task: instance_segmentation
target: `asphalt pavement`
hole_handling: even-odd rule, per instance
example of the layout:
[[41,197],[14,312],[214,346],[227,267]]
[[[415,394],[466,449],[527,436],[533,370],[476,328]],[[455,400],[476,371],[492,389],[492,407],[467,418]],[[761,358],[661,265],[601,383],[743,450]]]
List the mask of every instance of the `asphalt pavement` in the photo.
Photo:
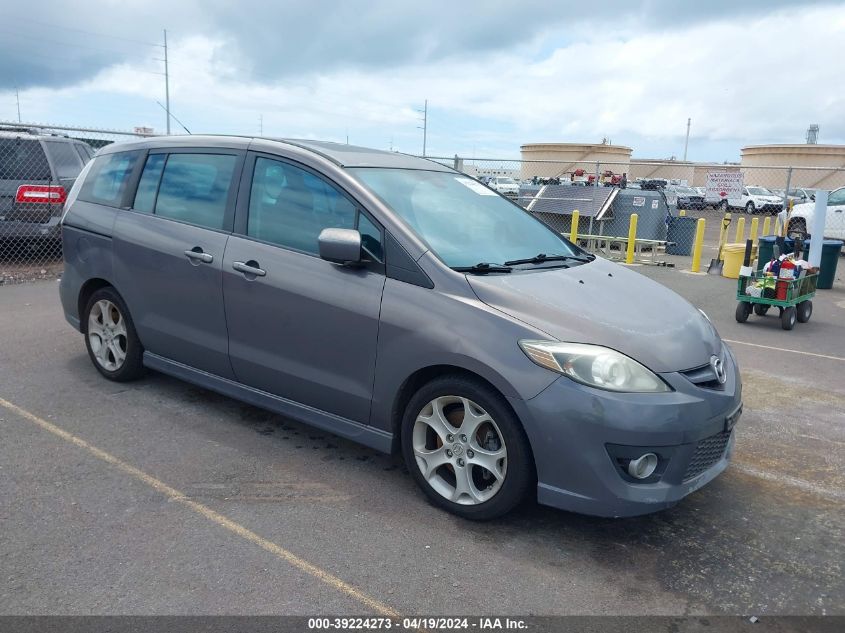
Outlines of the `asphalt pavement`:
[[400,460],[153,372],[135,383],[115,384],[102,379],[87,359],[82,338],[62,318],[55,281],[0,286],[0,614],[653,614],[845,614],[845,380],[845,290],[819,291],[811,321],[785,333],[774,316],[734,322],[734,281],[641,265],[635,269],[673,288],[705,310],[738,356],[744,377],[745,412],[738,428],[735,460],[723,475],[672,509],[644,517],[612,520],[586,517],[528,504],[503,520],[475,524],[434,509],[416,488]]

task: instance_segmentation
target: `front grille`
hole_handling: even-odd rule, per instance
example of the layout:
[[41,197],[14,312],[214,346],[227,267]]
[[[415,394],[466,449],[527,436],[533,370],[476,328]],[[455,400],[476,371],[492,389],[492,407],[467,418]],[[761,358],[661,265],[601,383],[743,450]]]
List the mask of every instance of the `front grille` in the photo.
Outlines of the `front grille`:
[[709,364],[696,368],[679,372],[694,384],[699,387],[709,389],[720,390],[724,389],[724,385],[718,379],[712,366]]
[[684,475],[683,480],[686,481],[690,480],[704,472],[719,461],[724,454],[731,436],[731,431],[724,431],[699,441],[697,445],[694,453]]

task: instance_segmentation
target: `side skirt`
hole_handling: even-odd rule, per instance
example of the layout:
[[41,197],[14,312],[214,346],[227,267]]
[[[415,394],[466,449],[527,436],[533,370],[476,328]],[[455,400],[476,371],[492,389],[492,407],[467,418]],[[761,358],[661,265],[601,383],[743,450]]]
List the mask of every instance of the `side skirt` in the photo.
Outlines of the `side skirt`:
[[250,387],[234,381],[211,374],[146,351],[143,356],[143,364],[149,368],[221,394],[280,414],[306,424],[351,440],[385,453],[391,452],[393,438],[391,433],[361,424],[357,422]]

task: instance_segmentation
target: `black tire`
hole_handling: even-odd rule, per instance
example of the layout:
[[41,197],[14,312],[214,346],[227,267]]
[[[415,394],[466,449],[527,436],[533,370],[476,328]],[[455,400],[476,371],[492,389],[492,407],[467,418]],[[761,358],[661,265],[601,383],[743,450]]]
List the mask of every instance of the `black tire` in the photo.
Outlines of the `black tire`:
[[[522,425],[500,394],[481,380],[459,374],[440,376],[421,387],[409,402],[403,416],[401,432],[401,444],[404,460],[413,478],[433,504],[463,518],[482,521],[497,518],[509,512],[526,499],[536,484],[536,479],[533,455]],[[498,491],[488,500],[472,505],[463,505],[447,499],[431,486],[421,471],[414,454],[413,441],[414,428],[417,417],[433,399],[445,396],[456,396],[469,399],[487,412],[492,417],[501,433],[504,446],[507,452],[505,475]]]
[[752,215],[756,214],[756,208],[753,202],[749,201],[745,206],[745,210],[747,214]]
[[766,315],[769,310],[770,306],[765,304],[761,304],[757,303],[758,304],[754,304],[754,312],[756,315],[761,317]]
[[752,311],[752,304],[747,302],[740,301],[737,305],[735,316],[737,322],[742,323],[746,322],[748,318]]
[[782,327],[785,330],[791,330],[793,329],[797,319],[797,312],[795,306],[790,306],[784,309],[781,317]]
[[727,212],[729,208],[729,204],[727,199],[722,199],[718,204],[716,208],[725,212]]
[[797,321],[801,323],[805,323],[809,321],[811,317],[813,306],[812,301],[808,300],[797,304]]
[[[138,378],[144,374],[144,368],[142,362],[143,348],[137,334],[129,311],[124,301],[114,288],[108,286],[95,291],[88,300],[81,319],[86,347],[92,363],[103,376],[110,380],[118,382],[127,382]],[[115,306],[124,322],[126,331],[122,341],[118,343],[125,352],[125,356],[122,365],[113,370],[104,367],[98,359],[94,350],[89,332],[89,321],[92,311],[98,303],[104,300],[108,301]]]

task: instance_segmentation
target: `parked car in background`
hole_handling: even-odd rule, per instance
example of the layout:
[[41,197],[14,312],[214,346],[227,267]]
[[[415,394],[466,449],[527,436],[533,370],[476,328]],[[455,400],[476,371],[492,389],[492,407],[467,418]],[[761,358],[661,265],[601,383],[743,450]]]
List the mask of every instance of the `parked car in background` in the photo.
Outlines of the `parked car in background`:
[[519,186],[518,182],[514,179],[509,177],[493,177],[487,185],[496,191],[506,196],[515,198],[518,196]]
[[794,205],[802,204],[815,201],[815,189],[803,188],[799,187],[799,188],[790,189],[788,193],[788,201],[792,201]]
[[748,186],[743,188],[742,193],[740,198],[728,199],[721,200],[718,206],[724,210],[733,209],[744,209],[747,214],[756,214],[758,213],[775,215],[782,210],[783,198],[775,194],[766,188],[757,186]]
[[705,209],[704,196],[693,188],[679,185],[669,185],[665,190],[667,195],[671,192],[677,197],[677,209],[689,209],[698,210]]
[[83,167],[94,154],[94,150],[84,142],[66,137],[41,133],[37,130],[0,129],[0,240],[20,239],[25,240],[58,239],[60,235],[59,222],[66,196]]
[[[824,234],[824,238],[839,239],[845,239],[845,186],[834,191],[829,194]],[[782,225],[786,222],[788,214],[787,234],[792,237],[806,238],[812,229],[815,209],[815,201],[794,206],[791,213],[782,210],[778,216]]]
[[[65,267],[59,288],[65,318],[82,335],[92,364],[107,380],[124,381],[140,377],[145,366],[381,450],[403,454],[409,473],[435,506],[478,521],[503,515],[527,498],[570,511],[615,517],[643,514],[672,506],[719,475],[728,465],[742,408],[740,375],[734,356],[706,315],[667,287],[625,267],[587,253],[517,205],[447,166],[415,157],[335,143],[221,136],[181,136],[150,139],[105,147],[72,189],[62,223]],[[338,475],[325,467],[326,482]]]

